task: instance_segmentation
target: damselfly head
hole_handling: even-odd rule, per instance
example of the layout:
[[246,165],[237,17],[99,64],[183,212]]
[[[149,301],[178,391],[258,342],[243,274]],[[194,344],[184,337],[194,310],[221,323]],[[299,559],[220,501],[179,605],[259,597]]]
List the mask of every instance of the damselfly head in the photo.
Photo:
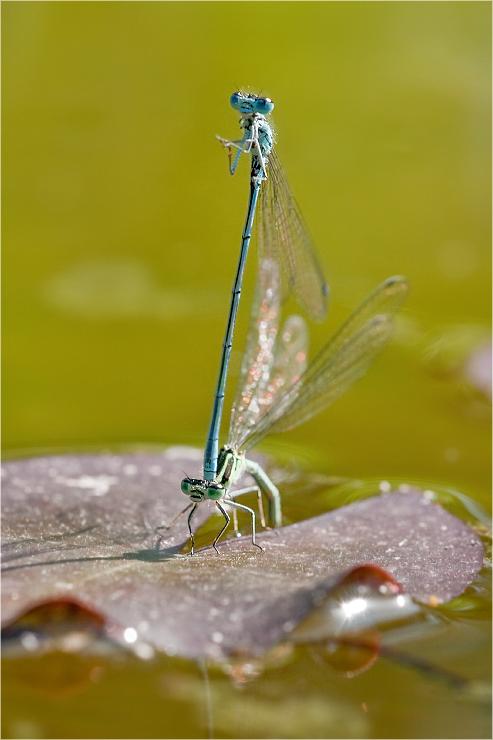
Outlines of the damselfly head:
[[259,97],[253,94],[247,94],[239,92],[232,93],[230,100],[231,106],[238,111],[244,116],[250,116],[256,114],[267,115],[271,113],[274,107],[274,103],[269,98],[263,97]]
[[182,492],[190,497],[191,501],[197,503],[206,500],[218,500],[222,498],[224,494],[224,486],[218,483],[206,481],[199,479],[191,479],[187,477],[181,481],[181,488]]

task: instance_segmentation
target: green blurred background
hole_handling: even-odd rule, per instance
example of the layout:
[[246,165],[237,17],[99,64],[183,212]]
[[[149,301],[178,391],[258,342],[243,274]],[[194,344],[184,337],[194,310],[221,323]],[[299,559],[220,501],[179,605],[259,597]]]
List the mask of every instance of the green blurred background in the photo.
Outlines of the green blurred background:
[[[316,468],[349,476],[383,475],[442,480],[482,495],[489,465],[489,436],[484,426],[456,409],[441,381],[425,372],[420,358],[446,325],[490,323],[490,4],[485,2],[262,2],[3,2],[3,226],[4,306],[3,441],[5,450],[100,446],[135,442],[204,444],[246,204],[248,167],[246,159],[233,179],[215,135],[238,137],[237,115],[229,106],[229,94],[242,85],[273,98],[278,151],[319,250],[332,292],[330,318],[311,332],[316,350],[346,315],[381,280],[397,272],[409,276],[413,291],[401,322],[399,347],[389,350],[373,371],[329,411],[278,441],[283,448],[290,444]],[[256,259],[252,249],[232,367],[237,371],[251,298]]]
[[[373,3],[85,2],[7,2],[3,4],[3,219],[4,312],[3,441],[5,449],[99,445],[136,442],[204,444],[246,203],[248,170],[246,159],[235,178],[229,177],[226,157],[214,135],[238,136],[237,114],[229,107],[229,94],[243,85],[273,98],[278,150],[319,250],[333,296],[327,324],[312,329],[316,349],[366,293],[390,274],[407,274],[413,289],[403,320],[400,348],[387,352],[374,371],[333,408],[279,441],[299,447],[317,467],[350,476],[394,475],[441,480],[480,492],[488,466],[488,434],[452,404],[441,383],[424,372],[420,357],[428,338],[448,324],[479,324],[490,321],[490,4],[481,2]],[[250,303],[256,257],[251,255],[232,370],[237,369]],[[446,459],[449,449],[458,451],[453,462]]]
[[[214,136],[238,137],[238,115],[229,107],[229,95],[241,86],[273,98],[278,151],[321,256],[332,293],[329,319],[312,330],[314,352],[373,287],[392,274],[407,274],[413,287],[393,344],[366,378],[330,409],[301,427],[268,442],[265,449],[302,461],[310,470],[355,478],[381,478],[448,485],[490,505],[490,437],[488,397],[468,387],[462,372],[468,353],[484,343],[490,324],[490,217],[491,3],[478,2],[3,2],[3,441],[5,457],[57,449],[105,449],[132,444],[193,444],[201,447],[205,439],[247,199],[248,160],[231,179],[226,156]],[[383,662],[352,684],[314,677],[314,663],[295,664],[280,677],[279,692],[285,703],[300,697],[299,721],[288,732],[303,737],[303,717],[315,716],[309,686],[323,687],[322,706],[335,694],[335,725],[323,722],[322,737],[488,737],[489,718],[415,677]],[[137,669],[111,676],[83,699],[58,705],[60,727],[49,737],[163,737],[162,695],[154,697],[156,683]],[[216,707],[233,707],[241,736],[279,737],[278,713],[265,698],[269,682],[252,684],[253,702],[226,689]],[[474,676],[489,673],[488,651],[459,615],[447,648],[427,656]],[[251,250],[232,361],[232,381],[239,365],[255,277],[256,254]],[[14,688],[9,701],[16,717],[51,715]],[[381,713],[366,721],[359,707],[372,694]],[[42,737],[29,725],[10,729],[11,737]],[[344,704],[356,708],[360,724],[352,728]],[[192,681],[187,698],[203,696]],[[233,736],[228,720],[219,735]],[[107,713],[113,701],[120,705],[120,713]],[[247,723],[260,717],[261,730]]]

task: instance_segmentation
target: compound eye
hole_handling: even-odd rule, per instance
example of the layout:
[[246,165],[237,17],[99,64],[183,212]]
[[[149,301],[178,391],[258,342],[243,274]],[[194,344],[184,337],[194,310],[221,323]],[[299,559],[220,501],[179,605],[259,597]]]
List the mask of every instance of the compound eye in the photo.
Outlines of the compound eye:
[[243,96],[238,92],[236,92],[231,95],[230,99],[230,103],[232,107],[236,110],[239,110],[243,99]]
[[224,488],[222,485],[213,483],[207,487],[207,497],[212,500],[217,500],[222,498],[224,494]]
[[263,114],[267,114],[271,113],[274,107],[274,103],[268,98],[257,98],[255,102],[255,109],[258,113]]
[[184,494],[190,495],[191,489],[191,485],[189,479],[183,479],[181,482],[181,489]]

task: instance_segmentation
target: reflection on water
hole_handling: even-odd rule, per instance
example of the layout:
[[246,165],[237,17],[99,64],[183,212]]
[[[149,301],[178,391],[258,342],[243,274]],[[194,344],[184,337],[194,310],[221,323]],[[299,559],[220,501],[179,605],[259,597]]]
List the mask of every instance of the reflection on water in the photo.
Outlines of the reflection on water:
[[[491,330],[489,326],[478,324],[454,324],[440,328],[427,338],[423,353],[424,368],[431,374],[439,379],[453,383],[458,387],[468,385],[469,391],[475,390],[491,402],[492,363],[491,354]],[[463,387],[462,394],[466,393]]]
[[347,480],[332,488],[325,497],[328,506],[332,509],[375,495],[377,489],[383,492],[394,490],[406,492],[415,488],[421,489],[428,500],[439,502],[443,507],[462,520],[467,522],[482,533],[491,531],[491,517],[477,501],[463,492],[437,482],[410,480],[406,482],[392,478],[384,481],[370,480]]
[[204,305],[208,306],[208,316],[217,310],[217,302],[212,301],[213,293],[212,288],[200,290],[187,288],[186,283],[181,287],[163,288],[158,285],[150,269],[143,263],[136,261],[102,259],[78,263],[48,279],[42,287],[43,298],[51,306],[69,315],[86,319],[122,319],[132,317],[150,317],[161,320],[168,321],[190,317],[205,316],[200,310]]
[[459,281],[475,273],[479,265],[478,251],[474,245],[458,241],[452,241],[442,245],[438,252],[437,257],[438,266],[444,276],[451,280],[455,280]]

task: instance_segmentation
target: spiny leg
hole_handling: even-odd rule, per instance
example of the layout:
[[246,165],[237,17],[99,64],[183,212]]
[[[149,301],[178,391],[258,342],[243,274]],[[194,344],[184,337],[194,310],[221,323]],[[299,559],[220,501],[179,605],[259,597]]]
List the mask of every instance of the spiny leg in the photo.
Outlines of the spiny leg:
[[163,539],[164,539],[164,535],[159,535],[158,533],[161,529],[170,531],[174,525],[194,504],[190,503],[174,518],[170,524],[166,525],[161,525],[155,528],[155,533],[158,534],[158,539],[156,545],[156,549],[159,550],[160,545]]
[[261,149],[258,143],[258,129],[256,129],[256,137],[257,135],[256,144],[257,144],[256,149],[255,155],[258,159],[260,163],[261,173],[256,176],[257,182],[261,182],[267,179],[266,160],[262,153]]
[[[244,137],[239,140],[230,140],[220,136],[216,135],[217,140],[222,144],[222,146],[229,149],[233,147],[240,150],[240,154],[243,153],[247,154],[250,152],[254,139],[252,138]],[[247,144],[246,148],[242,145]]]
[[[242,509],[248,512],[252,519],[252,544],[258,548],[263,551],[262,547],[256,543],[255,538],[255,512],[250,508],[244,505],[238,503],[234,501],[228,500],[227,503],[231,506]],[[222,507],[218,507],[223,511]],[[219,506],[218,502],[215,503]]]
[[[234,175],[238,164],[241,153],[249,154],[256,140],[252,138],[244,138],[238,144],[232,143],[238,150],[236,154],[234,162],[232,164],[232,155],[231,146],[228,147],[229,170],[231,175]],[[242,146],[246,143],[246,147]]]
[[[228,493],[228,496],[223,499],[226,504],[230,499],[234,502],[237,496],[249,493],[255,492],[257,493],[259,510],[261,524],[265,529],[266,525],[264,511],[263,507],[262,492],[259,486],[258,485],[254,486],[248,487],[242,489],[238,489]],[[235,524],[236,516],[236,510],[233,513],[233,521]],[[235,527],[235,532],[237,531]]]
[[213,547],[218,555],[219,552],[216,546],[218,541],[227,528],[230,522],[230,518],[226,511],[222,508],[218,501],[215,501],[216,505],[222,513],[226,521],[225,525],[223,527],[213,542]]
[[191,520],[195,511],[197,508],[198,504],[196,502],[193,506],[192,510],[188,518],[188,526],[191,542],[191,556],[193,556],[194,552],[194,536],[191,527]]
[[279,490],[272,482],[260,465],[252,460],[245,459],[245,471],[251,474],[258,486],[267,497],[269,502],[269,518],[274,527],[278,527],[282,526],[282,522],[281,503]]
[[259,511],[261,524],[263,528],[266,528],[266,524],[264,511],[263,506],[263,502],[261,489],[258,486],[257,490],[257,494]]
[[[259,160],[261,173],[252,178],[258,186],[263,181],[267,179],[266,161],[262,153],[259,143],[259,124],[255,120],[252,125],[251,138],[246,140],[250,144],[249,151],[255,148],[254,156]],[[237,162],[239,155],[237,155],[234,166],[236,169]]]
[[167,530],[171,529],[174,525],[181,517],[184,514],[194,505],[193,502],[192,502],[185,507],[171,522],[170,524],[166,525],[161,525],[155,528],[156,533],[159,529],[163,529]]
[[[235,501],[236,495],[253,492],[254,490],[258,490],[257,486],[249,488],[241,489],[228,493],[224,499],[225,503],[228,501]],[[233,508],[233,524],[235,535],[237,537],[241,536],[238,527],[238,523],[237,512],[236,508]]]
[[[255,132],[250,139],[247,131],[245,134],[241,140],[229,140],[219,136],[216,137],[224,147],[228,149],[229,169],[231,175],[234,175],[241,153],[248,154],[254,145],[259,141]],[[237,151],[234,163],[232,163],[232,147],[236,148],[239,151]]]

